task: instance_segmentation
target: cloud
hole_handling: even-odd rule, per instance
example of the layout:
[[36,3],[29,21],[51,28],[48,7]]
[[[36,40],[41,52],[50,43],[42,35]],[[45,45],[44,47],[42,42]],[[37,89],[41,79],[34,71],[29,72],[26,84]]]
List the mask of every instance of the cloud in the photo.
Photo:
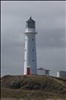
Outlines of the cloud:
[[38,29],[38,34],[36,36],[37,58],[37,63],[38,67],[43,67],[49,69],[53,71],[52,73],[54,73],[55,70],[55,76],[57,70],[65,70],[65,26],[66,28],[65,23],[65,3],[64,1],[58,2],[60,1],[53,1],[49,2],[45,1],[6,1],[8,2],[2,1],[1,4],[1,32],[2,56],[2,75],[9,74],[23,74],[24,64],[24,41],[25,33],[24,35],[26,24],[26,22],[25,21],[29,19],[29,18],[31,15],[36,22],[36,32]]
[[56,29],[52,30],[45,30],[40,32],[42,33],[38,33],[38,34],[37,38],[38,36],[37,40],[37,44],[39,47],[46,48],[61,48],[59,49],[64,48],[65,48],[65,31],[62,29]]

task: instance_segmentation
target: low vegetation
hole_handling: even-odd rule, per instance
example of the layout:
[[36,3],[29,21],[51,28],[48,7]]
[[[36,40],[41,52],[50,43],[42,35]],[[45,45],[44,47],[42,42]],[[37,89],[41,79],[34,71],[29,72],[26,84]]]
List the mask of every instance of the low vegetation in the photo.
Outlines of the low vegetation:
[[[25,100],[45,100],[50,98],[50,99],[54,98],[56,100],[56,99],[59,100],[61,98],[62,100],[66,100],[66,79],[54,77],[46,76],[35,75],[25,76],[17,76],[19,75],[15,76],[7,75],[8,76],[3,76],[1,79],[1,97],[4,98],[16,98],[14,99],[19,100],[20,98]],[[30,99],[29,98],[30,96]]]

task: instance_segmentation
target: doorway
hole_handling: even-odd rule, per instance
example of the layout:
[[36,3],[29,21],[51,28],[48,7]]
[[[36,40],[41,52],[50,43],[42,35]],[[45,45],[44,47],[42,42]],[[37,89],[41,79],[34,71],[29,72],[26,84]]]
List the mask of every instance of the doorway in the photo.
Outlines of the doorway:
[[27,68],[27,75],[30,75],[30,68]]

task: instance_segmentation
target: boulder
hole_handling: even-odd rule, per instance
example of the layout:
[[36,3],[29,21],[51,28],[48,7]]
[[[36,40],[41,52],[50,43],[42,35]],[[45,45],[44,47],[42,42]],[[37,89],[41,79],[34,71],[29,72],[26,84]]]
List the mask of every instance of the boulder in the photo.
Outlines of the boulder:
[[17,89],[21,87],[20,86],[21,82],[18,82],[12,81],[9,85],[10,89],[11,88]]

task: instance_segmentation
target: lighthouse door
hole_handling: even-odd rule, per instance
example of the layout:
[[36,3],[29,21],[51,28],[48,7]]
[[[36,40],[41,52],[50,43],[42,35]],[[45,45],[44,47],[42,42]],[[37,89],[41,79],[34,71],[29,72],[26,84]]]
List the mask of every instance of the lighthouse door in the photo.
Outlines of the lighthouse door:
[[27,68],[27,75],[30,75],[30,68]]

